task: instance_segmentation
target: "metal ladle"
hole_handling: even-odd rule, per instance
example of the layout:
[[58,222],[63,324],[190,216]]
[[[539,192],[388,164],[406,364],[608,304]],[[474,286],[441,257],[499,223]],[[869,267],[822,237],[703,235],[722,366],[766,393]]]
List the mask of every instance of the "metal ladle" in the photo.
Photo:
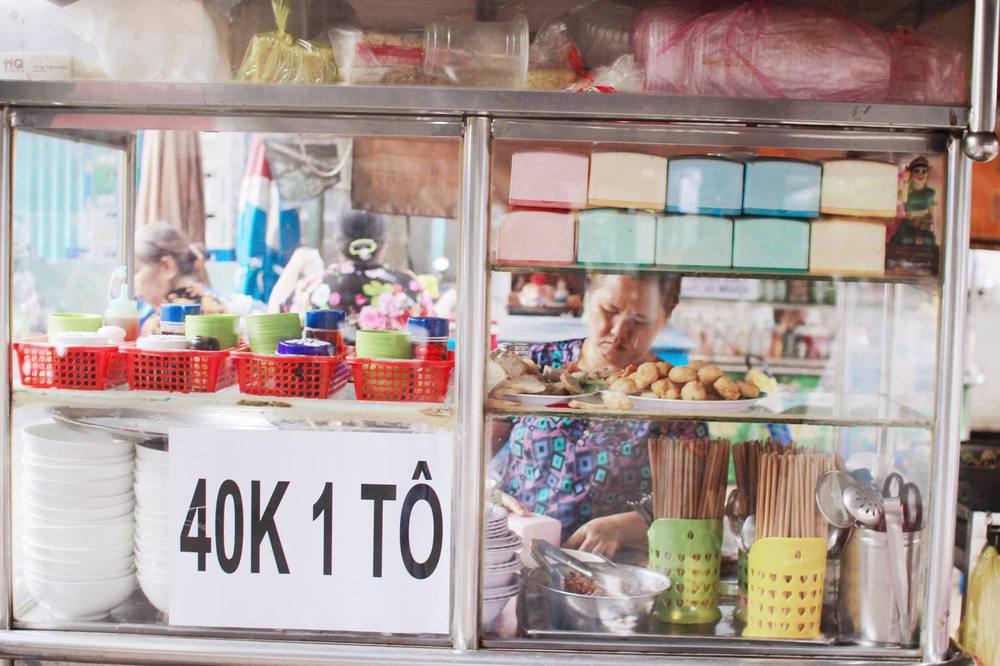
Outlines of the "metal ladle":
[[845,487],[843,491],[843,502],[847,511],[854,520],[863,527],[876,528],[882,520],[884,513],[884,499],[881,493],[873,488],[854,482]]

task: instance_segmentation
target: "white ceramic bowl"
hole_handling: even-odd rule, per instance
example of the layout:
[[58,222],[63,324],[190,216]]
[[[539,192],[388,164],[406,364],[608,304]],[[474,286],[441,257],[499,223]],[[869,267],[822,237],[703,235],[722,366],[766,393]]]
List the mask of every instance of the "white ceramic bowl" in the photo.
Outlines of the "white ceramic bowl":
[[144,573],[138,575],[139,584],[143,592],[151,604],[161,612],[167,614],[169,613],[169,581],[151,576]]
[[488,548],[484,550],[484,559],[487,567],[501,564],[510,560],[521,547],[521,543],[519,539],[516,543],[499,548]]
[[133,541],[100,548],[56,548],[41,544],[36,544],[24,541],[23,546],[25,556],[70,564],[89,564],[114,560],[132,556],[134,548]]
[[49,548],[73,550],[86,548],[95,549],[117,546],[133,540],[134,528],[132,517],[130,515],[127,520],[112,521],[73,526],[28,524],[24,526],[23,533],[26,540],[33,545],[45,546]]
[[517,596],[516,590],[511,596],[495,598],[483,601],[481,612],[481,621],[483,630],[488,631],[492,629],[504,609],[511,600]]
[[17,564],[23,564],[25,569],[37,572],[41,578],[60,576],[78,576],[82,579],[109,578],[123,576],[134,567],[135,558],[131,555],[125,557],[109,559],[105,558],[97,561],[84,563],[78,562],[65,562],[26,555]]
[[487,590],[494,589],[510,585],[516,580],[517,573],[521,570],[522,566],[520,559],[516,557],[503,564],[485,568],[484,573],[484,586]]
[[136,479],[148,480],[154,482],[166,482],[168,478],[168,465],[152,465],[141,460],[137,460],[135,469]]
[[123,577],[75,583],[53,581],[29,575],[24,576],[28,590],[34,598],[58,619],[71,620],[96,620],[107,616],[109,612],[127,600],[136,587],[136,578],[133,573]]
[[169,561],[165,558],[157,558],[143,554],[136,555],[135,565],[138,572],[144,576],[148,575],[166,579],[169,577]]
[[24,515],[30,520],[65,522],[70,524],[100,521],[123,517],[132,513],[134,506],[134,500],[130,498],[127,502],[100,508],[68,509],[37,505],[26,500],[21,505]]
[[520,587],[520,580],[519,578],[515,573],[514,582],[510,584],[494,588],[486,587],[483,592],[483,598],[485,602],[495,598],[508,598],[516,594]]
[[141,445],[137,445],[135,448],[136,454],[139,459],[148,460],[155,462],[165,462],[168,455],[168,451],[156,449]]
[[21,466],[26,479],[68,482],[91,481],[96,481],[126,477],[132,478],[134,468],[134,464],[130,457],[127,461],[113,464],[90,466],[74,466],[42,464],[22,460]]
[[145,486],[137,485],[133,488],[139,506],[146,510],[156,513],[164,513],[168,511],[168,495],[166,490],[152,490]]
[[55,423],[51,422],[30,425],[22,428],[24,452],[33,455],[46,457],[91,458],[97,459],[120,456],[133,451],[134,445],[130,442],[112,439],[101,433],[83,433]]
[[134,494],[131,489],[123,493],[101,497],[78,497],[47,493],[25,485],[21,489],[22,496],[25,501],[35,505],[48,507],[56,509],[72,509],[76,510],[105,508],[132,501],[134,500]]
[[104,580],[123,577],[136,573],[136,568],[133,564],[115,571],[88,575],[77,572],[63,573],[52,573],[48,571],[42,571],[25,563],[23,570],[25,576],[45,580],[46,582],[61,583],[79,583]]
[[67,497],[106,497],[120,495],[131,490],[133,482],[132,473],[116,478],[99,480],[66,482],[31,477],[22,479],[23,487],[30,490]]
[[156,566],[162,565],[166,566],[169,561],[169,553],[165,543],[159,543],[148,540],[140,541],[136,540],[135,545],[135,555],[137,559],[141,558],[144,563]]
[[20,458],[22,463],[35,467],[61,466],[78,468],[83,467],[102,467],[116,465],[134,461],[134,454],[128,453],[118,456],[102,458],[72,457],[56,457],[33,455],[26,452]]

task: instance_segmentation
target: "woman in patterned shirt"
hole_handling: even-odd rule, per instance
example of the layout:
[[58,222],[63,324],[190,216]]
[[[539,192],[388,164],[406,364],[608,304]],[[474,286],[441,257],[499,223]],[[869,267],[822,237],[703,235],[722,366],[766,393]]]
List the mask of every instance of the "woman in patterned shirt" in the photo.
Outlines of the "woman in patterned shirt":
[[[697,423],[572,418],[538,416],[495,421],[493,441],[507,453],[502,472],[501,489],[516,501],[505,503],[514,510],[544,514],[558,519],[562,525],[562,538],[566,547],[600,552],[610,557],[623,545],[644,543],[647,524],[630,506],[652,491],[647,443],[651,437],[666,435],[707,436],[707,426]],[[590,334],[584,339],[531,346],[531,358],[540,365],[604,373],[655,359],[651,344],[666,324],[679,299],[680,278],[676,276],[648,276],[600,275],[592,278],[587,295],[587,322]]]

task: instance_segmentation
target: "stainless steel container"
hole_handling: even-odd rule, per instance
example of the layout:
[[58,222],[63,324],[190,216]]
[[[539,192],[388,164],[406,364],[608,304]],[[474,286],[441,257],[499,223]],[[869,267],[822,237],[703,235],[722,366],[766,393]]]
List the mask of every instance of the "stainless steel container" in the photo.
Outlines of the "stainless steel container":
[[920,564],[922,532],[904,533],[903,549],[908,586],[907,594],[910,620],[908,628],[901,628],[896,607],[896,596],[889,573],[888,534],[868,529],[855,529],[841,557],[840,588],[838,607],[840,639],[869,645],[888,646],[911,646],[917,644],[922,610],[921,598],[924,574]]
[[[592,596],[570,593],[550,587],[544,571],[537,569],[528,574],[524,581],[524,587],[528,596],[535,599],[536,611],[544,610],[549,628],[594,633],[632,634],[646,630],[656,598],[669,587],[670,581],[665,575],[636,566],[623,564],[619,566],[634,575],[642,584],[641,594],[626,596]],[[595,570],[613,575],[618,575],[614,568],[605,564],[594,563],[589,565]]]

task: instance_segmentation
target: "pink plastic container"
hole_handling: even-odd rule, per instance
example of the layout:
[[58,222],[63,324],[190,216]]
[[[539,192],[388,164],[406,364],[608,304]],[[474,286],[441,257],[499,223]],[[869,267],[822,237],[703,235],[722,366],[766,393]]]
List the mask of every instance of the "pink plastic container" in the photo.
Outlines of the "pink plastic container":
[[588,156],[554,151],[517,152],[512,156],[509,201],[512,206],[519,206],[568,210],[586,208],[590,165]]

